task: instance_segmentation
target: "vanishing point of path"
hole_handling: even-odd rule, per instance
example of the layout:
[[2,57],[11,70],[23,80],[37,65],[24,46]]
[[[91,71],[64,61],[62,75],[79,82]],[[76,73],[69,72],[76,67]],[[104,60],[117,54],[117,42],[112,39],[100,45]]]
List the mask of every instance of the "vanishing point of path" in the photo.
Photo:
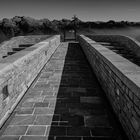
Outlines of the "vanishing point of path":
[[24,96],[8,120],[2,128],[0,132],[0,140],[127,140],[124,135],[124,133],[119,124],[116,120],[113,113],[109,106],[102,90],[96,78],[91,69],[81,48],[78,43],[67,43],[61,43],[61,44],[52,56],[48,63],[45,66]]

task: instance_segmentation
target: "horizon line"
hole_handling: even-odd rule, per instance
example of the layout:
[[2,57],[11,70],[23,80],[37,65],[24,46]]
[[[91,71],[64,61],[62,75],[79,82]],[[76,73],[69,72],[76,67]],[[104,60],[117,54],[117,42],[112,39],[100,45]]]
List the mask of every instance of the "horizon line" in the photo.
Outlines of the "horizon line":
[[[27,17],[32,18],[36,20],[48,19],[49,21],[58,20],[59,21],[63,19],[72,20],[72,16],[71,18],[63,17],[61,19],[59,18],[55,18],[51,20],[50,18],[44,17],[41,18],[37,17],[30,16],[20,15],[16,15],[12,17],[6,17],[0,18],[0,22],[1,21],[6,18],[7,19],[11,19],[15,17]],[[77,18],[83,22],[106,22],[110,21],[121,22],[121,21],[128,22],[136,22],[134,23],[140,22],[140,19],[139,21],[125,20],[121,19],[123,20],[112,19],[106,20],[83,20],[77,16]]]

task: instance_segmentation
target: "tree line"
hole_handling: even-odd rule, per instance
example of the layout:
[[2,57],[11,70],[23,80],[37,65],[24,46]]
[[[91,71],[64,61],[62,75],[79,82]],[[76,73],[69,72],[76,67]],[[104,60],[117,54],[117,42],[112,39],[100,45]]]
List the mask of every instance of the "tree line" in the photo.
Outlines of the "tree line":
[[0,21],[0,32],[4,34],[7,38],[10,38],[15,36],[24,35],[28,35],[47,34],[54,34],[61,33],[64,29],[69,28],[74,28],[78,30],[81,30],[85,28],[107,28],[120,28],[128,26],[140,26],[140,22],[134,22],[122,21],[118,22],[111,20],[107,22],[95,21],[97,22],[86,22],[82,21],[76,16],[72,17],[72,19],[68,19],[56,20],[51,21],[47,19],[42,19],[38,20],[30,17],[21,16],[23,17],[17,16],[14,17],[10,19],[6,18],[5,18]]

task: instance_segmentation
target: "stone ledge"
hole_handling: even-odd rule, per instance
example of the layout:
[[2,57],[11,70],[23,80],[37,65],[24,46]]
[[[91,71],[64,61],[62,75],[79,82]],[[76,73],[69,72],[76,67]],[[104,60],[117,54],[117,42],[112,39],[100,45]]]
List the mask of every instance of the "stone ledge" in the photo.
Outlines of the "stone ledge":
[[[98,54],[96,55],[103,58],[101,59],[111,68],[114,73],[116,73],[117,76],[128,84],[130,85],[127,85],[129,87],[130,86],[130,89],[135,93],[140,92],[140,67],[135,64],[131,62],[125,58],[119,55],[107,48],[101,45],[90,39],[89,38],[82,35],[81,36],[88,44],[92,46],[91,50],[91,52],[93,48]],[[140,98],[140,95],[139,96]]]
[[106,42],[110,42],[114,43],[114,42],[118,43],[123,46],[128,47],[132,52],[139,57],[140,57],[140,43],[136,40],[128,36],[120,35],[88,35],[88,37],[96,41],[103,42],[101,41]]
[[0,126],[2,126],[5,121],[13,110],[24,94],[35,78],[54,52],[59,45],[60,43],[60,36],[56,35],[44,41],[30,47],[6,58],[0,61],[0,92]]
[[121,56],[117,54],[105,47],[99,44],[85,36],[82,35],[77,37],[88,60],[92,67],[92,68],[96,75],[110,102],[114,111],[122,124],[122,125],[128,136],[131,140],[137,140],[140,136],[140,118],[139,120],[140,109],[140,67],[139,67]]
[[0,49],[1,47],[0,54],[0,60],[1,60],[3,56],[7,54],[7,52],[12,51],[12,47],[13,48],[19,47],[19,45],[24,44],[35,44],[42,41],[43,40],[45,40],[47,38],[52,37],[48,35],[32,35],[30,36],[22,36],[14,37],[8,41],[5,41],[0,44]]

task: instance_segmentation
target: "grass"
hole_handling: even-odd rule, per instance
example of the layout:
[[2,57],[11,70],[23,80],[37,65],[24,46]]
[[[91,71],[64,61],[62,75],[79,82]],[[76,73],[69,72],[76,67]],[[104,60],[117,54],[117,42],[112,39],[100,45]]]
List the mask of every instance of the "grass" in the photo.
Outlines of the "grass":
[[108,28],[102,29],[85,29],[81,31],[78,32],[81,34],[95,34],[93,35],[98,34],[103,34],[103,35],[107,34],[111,35],[109,34],[116,35],[124,35],[129,36],[137,40],[138,41],[140,41],[140,27],[128,27],[124,28],[120,28],[106,29]]

